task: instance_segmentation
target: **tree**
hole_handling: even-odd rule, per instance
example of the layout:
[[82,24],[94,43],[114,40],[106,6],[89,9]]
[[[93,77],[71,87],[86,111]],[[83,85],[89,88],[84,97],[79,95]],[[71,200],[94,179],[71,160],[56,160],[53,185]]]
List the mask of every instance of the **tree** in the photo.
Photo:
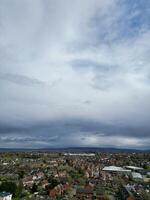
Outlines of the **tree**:
[[0,185],[0,192],[4,192],[2,191],[13,193],[11,194],[15,195],[17,188],[17,187],[16,183],[12,182],[6,182],[8,181],[4,182]]
[[20,197],[21,197],[23,189],[23,185],[22,181],[19,181],[19,184],[18,184],[15,196]]
[[20,179],[22,179],[24,176],[25,172],[22,170],[18,172],[19,178]]
[[150,195],[144,191],[141,193],[141,200],[149,200],[150,199]]
[[59,181],[58,180],[53,178],[54,179],[49,180],[50,182],[49,181],[50,185],[49,188],[52,189],[59,184]]
[[103,200],[110,200],[109,196],[105,195],[104,194]]
[[34,183],[31,190],[33,194],[34,193],[37,192],[37,185]]
[[144,164],[143,168],[147,170],[150,170],[150,165],[146,164]]

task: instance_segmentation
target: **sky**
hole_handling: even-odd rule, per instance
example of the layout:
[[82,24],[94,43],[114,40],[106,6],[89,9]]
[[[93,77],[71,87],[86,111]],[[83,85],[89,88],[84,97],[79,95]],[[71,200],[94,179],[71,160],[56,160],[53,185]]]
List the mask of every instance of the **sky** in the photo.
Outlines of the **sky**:
[[0,0],[0,148],[32,148],[65,147],[106,147],[127,148],[146,149],[150,148],[150,0],[144,0],[45,0]]

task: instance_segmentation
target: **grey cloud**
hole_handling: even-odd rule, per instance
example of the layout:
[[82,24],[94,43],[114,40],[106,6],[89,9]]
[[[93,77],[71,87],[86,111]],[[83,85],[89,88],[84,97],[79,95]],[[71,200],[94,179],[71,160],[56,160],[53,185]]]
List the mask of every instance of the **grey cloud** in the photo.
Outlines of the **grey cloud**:
[[9,81],[16,84],[20,85],[31,86],[37,86],[35,85],[40,86],[44,86],[45,84],[44,82],[39,80],[35,78],[31,78],[27,76],[23,75],[16,74],[6,73],[4,74],[0,74],[0,79],[5,81]]
[[[113,124],[115,125],[107,124],[102,123],[76,119],[72,120],[62,120],[33,124],[27,127],[22,127],[22,129],[16,126],[16,129],[9,127],[9,130],[6,125],[5,130],[8,131],[3,133],[4,127],[0,129],[0,144],[4,143],[11,144],[19,144],[23,143],[27,148],[31,143],[36,148],[39,143],[43,147],[50,147],[54,145],[59,146],[76,146],[78,140],[78,145],[82,145],[82,141],[87,142],[89,138],[101,138],[101,140],[107,138],[116,138],[125,137],[132,140],[133,137],[137,138],[137,139],[142,141],[149,137],[150,127],[128,127],[121,125]],[[110,146],[115,146],[114,144],[110,144]]]
[[11,126],[5,125],[0,125],[0,135],[6,134],[7,135],[20,134],[20,136],[24,136],[24,134],[34,136],[34,134],[36,134],[42,138],[42,136],[47,136],[47,138],[56,136],[65,136],[65,137],[69,134],[73,134],[81,132],[81,133],[97,135],[114,136],[125,135],[129,137],[131,136],[135,136],[139,138],[149,137],[150,126],[145,127],[139,126],[138,127],[126,125],[122,125],[118,123],[112,124],[108,124],[100,122],[97,122],[89,120],[76,119],[72,120],[66,119],[67,120],[62,120],[45,122],[36,124],[36,123],[25,125],[27,126],[21,126],[15,125]]
[[90,100],[87,100],[83,102],[84,104],[89,105],[92,103]]
[[9,137],[5,136],[0,137],[0,141],[3,142],[7,142],[9,143],[14,142],[18,143],[16,142],[54,142],[58,141],[58,137],[57,136],[47,137],[41,137],[43,136],[35,137],[34,136],[28,137],[30,136],[25,137],[21,137],[17,136],[18,135],[12,137],[12,136],[9,135]]
[[97,75],[92,79],[92,83],[91,86],[96,89],[105,91],[106,90],[111,89],[109,88],[113,87],[113,85],[114,83],[110,80],[109,79],[106,75]]
[[82,70],[86,70],[84,71],[86,72],[90,70],[96,73],[98,72],[109,73],[114,72],[112,71],[116,71],[120,68],[118,66],[113,64],[113,65],[103,63],[96,61],[95,61],[88,59],[79,59],[75,60],[72,60],[70,63],[71,65],[74,69],[75,70],[82,72]]
[[[114,77],[116,77],[119,73],[119,76],[123,75],[121,71],[123,71],[122,70],[120,66],[107,64],[102,63],[94,61],[87,59],[80,59],[76,60],[73,60],[71,63],[72,66],[74,70],[80,73],[88,73],[90,70],[93,74],[93,78],[92,78],[90,86],[91,86],[96,89],[102,90],[106,90],[109,89],[115,85],[116,88],[117,84],[116,82],[119,80],[115,81],[114,82]],[[121,75],[120,73],[121,72]]]

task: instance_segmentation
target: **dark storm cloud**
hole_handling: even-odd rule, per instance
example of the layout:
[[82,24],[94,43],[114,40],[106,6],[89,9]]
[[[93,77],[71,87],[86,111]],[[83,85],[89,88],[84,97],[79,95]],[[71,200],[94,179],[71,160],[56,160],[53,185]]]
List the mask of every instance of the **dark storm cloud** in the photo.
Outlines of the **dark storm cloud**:
[[[133,140],[131,147],[137,147],[136,143],[141,141],[140,145],[145,138],[149,137],[150,127],[138,127],[140,128],[134,127],[126,127],[122,125],[100,124],[102,123],[96,122],[79,120],[79,119],[73,120],[64,120],[66,121],[61,120],[50,122],[46,122],[39,124],[34,124],[30,126],[26,127],[14,127],[0,126],[0,144],[2,145],[6,143],[10,145],[19,145],[20,148],[22,144],[25,147],[29,147],[31,144],[35,149],[39,144],[41,148],[42,147],[56,146],[60,147],[67,146],[76,146],[77,140],[81,146],[85,146],[88,140],[93,142],[93,139],[96,138],[94,142],[94,146],[99,146],[97,141],[100,140],[101,145],[108,146],[108,142],[110,137],[110,142],[109,146],[114,147],[120,144],[121,140],[123,141],[128,138],[129,142]],[[118,138],[118,144],[115,144],[113,138]],[[126,142],[121,147],[126,147]],[[148,141],[145,142],[149,145]],[[90,142],[89,145],[93,145]],[[139,138],[137,139],[134,138]]]
[[52,121],[29,125],[24,127],[25,126],[12,126],[4,125],[0,124],[0,134],[11,134],[9,135],[16,133],[25,133],[28,135],[33,135],[37,133],[37,135],[44,135],[48,137],[49,134],[54,136],[57,135],[66,136],[69,134],[78,132],[89,133],[93,134],[94,135],[101,135],[102,133],[106,135],[107,136],[120,135],[125,136],[123,135],[129,136],[129,137],[133,135],[140,138],[148,137],[149,135],[150,130],[150,126],[146,127],[141,127],[127,126],[129,127],[119,124],[106,124],[89,120],[76,119],[72,120],[66,119],[67,120],[62,120]]

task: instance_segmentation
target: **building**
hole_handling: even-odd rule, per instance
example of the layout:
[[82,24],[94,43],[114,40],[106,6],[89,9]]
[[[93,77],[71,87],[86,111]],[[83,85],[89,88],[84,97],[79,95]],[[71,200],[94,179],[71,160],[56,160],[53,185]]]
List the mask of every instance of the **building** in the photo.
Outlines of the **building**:
[[134,166],[125,166],[125,168],[130,170],[137,171],[143,170],[143,168]]
[[0,195],[0,200],[12,200],[12,194],[7,192],[1,192]]
[[141,174],[140,173],[132,172],[132,179],[134,180],[138,180],[136,181],[140,180],[143,180],[143,178]]
[[108,196],[104,195],[103,192],[100,191],[96,191],[96,199],[98,200],[102,200],[109,199]]
[[122,200],[136,200],[133,194],[129,189],[129,188],[125,186],[122,191]]
[[86,198],[87,199],[92,199],[94,194],[92,189],[86,188],[78,188],[76,192],[76,198],[81,199],[85,198],[84,199]]
[[132,170],[128,170],[121,167],[113,166],[105,166],[103,169],[103,171],[112,172],[121,172],[130,173],[131,171]]

